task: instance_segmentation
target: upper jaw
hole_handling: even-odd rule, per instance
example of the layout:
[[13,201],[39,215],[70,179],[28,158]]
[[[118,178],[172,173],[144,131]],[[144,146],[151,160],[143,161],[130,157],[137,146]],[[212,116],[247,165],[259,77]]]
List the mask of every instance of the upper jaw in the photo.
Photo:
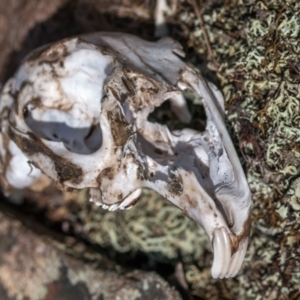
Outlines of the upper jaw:
[[171,202],[177,206],[189,217],[203,227],[211,243],[213,251],[214,258],[211,271],[213,278],[235,277],[240,269],[245,256],[249,238],[250,224],[250,214],[249,216],[250,205],[237,213],[235,210],[232,217],[235,224],[229,224],[223,210],[221,212],[213,200],[197,182],[196,177],[191,173],[181,169],[179,172],[181,178],[186,178],[189,174],[189,181],[188,183],[183,180],[183,184],[185,191],[178,197],[170,196],[166,196]]
[[[251,193],[243,170],[232,142],[225,125],[224,118],[224,100],[221,93],[212,85],[190,70],[186,70],[182,75],[182,79],[195,91],[203,97],[208,121],[212,123],[212,128],[208,129],[213,136],[215,127],[218,137],[229,161],[223,160],[223,163],[228,165],[227,169],[232,175],[229,181],[219,184],[210,195],[216,202],[216,208],[220,213],[220,215],[214,212],[218,220],[214,227],[210,221],[203,225],[211,241],[214,254],[214,260],[212,268],[212,275],[214,278],[235,277],[241,267],[246,251],[250,234],[250,225]],[[219,173],[219,165],[214,175],[218,178]],[[220,157],[215,156],[214,159],[220,162]]]

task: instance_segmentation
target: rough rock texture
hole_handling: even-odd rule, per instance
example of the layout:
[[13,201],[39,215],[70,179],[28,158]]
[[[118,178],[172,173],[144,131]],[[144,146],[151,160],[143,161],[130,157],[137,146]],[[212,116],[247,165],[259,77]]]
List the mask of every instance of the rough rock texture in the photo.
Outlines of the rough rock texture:
[[[49,3],[46,1],[35,1],[1,0],[0,4],[0,67],[1,73],[0,78],[0,82],[4,80],[7,74],[12,74],[12,70],[7,70],[8,73],[2,71],[7,68],[11,68],[8,57],[18,52],[23,50],[21,46],[29,31],[38,23],[43,22],[48,18],[67,2],[63,0],[56,0]],[[28,44],[27,47],[31,47]]]
[[[209,265],[211,254],[202,232],[190,221],[185,219],[173,208],[153,195],[147,194],[153,201],[140,201],[134,209],[125,213],[105,212],[85,201],[84,190],[77,196],[46,190],[42,198],[38,192],[34,199],[32,192],[16,193],[11,197],[17,202],[27,198],[21,210],[27,209],[41,221],[52,220],[51,225],[106,247],[110,252],[125,253],[125,257],[137,251],[144,252],[152,261],[158,260],[171,263],[182,262],[190,292],[195,299],[298,299],[300,295],[299,287],[300,277],[300,229],[299,216],[300,212],[299,149],[299,26],[300,21],[298,1],[253,1],[217,1],[211,1],[201,1],[198,16],[192,1],[178,1],[177,17],[170,17],[170,35],[182,41],[186,41],[189,48],[188,60],[199,67],[218,83],[226,99],[228,125],[241,150],[253,194],[252,238],[243,269],[236,280],[211,280]],[[119,30],[140,34],[145,38],[153,39],[152,14],[147,10],[151,5],[143,7],[144,13],[134,19],[132,10],[114,9],[99,18],[101,8],[91,9],[96,2],[90,1],[88,6],[84,6],[82,1],[74,1],[72,5],[65,4],[56,14],[49,11],[48,21],[31,28],[29,35],[24,34],[16,44],[24,39],[22,51],[10,59],[11,65],[16,66],[21,58],[28,50],[48,41],[52,41],[74,33],[99,30]],[[194,118],[192,126],[203,126],[203,110],[197,99],[190,95]],[[169,125],[180,127],[167,109],[154,116]],[[21,21],[21,12],[0,7],[1,19],[14,17]],[[1,68],[12,48],[8,51],[2,39],[1,46]],[[9,28],[10,36],[16,36],[20,28]],[[82,6],[89,15],[77,13]],[[7,36],[8,29],[0,29],[2,36]],[[32,13],[29,20],[35,20],[36,15]],[[5,70],[7,75],[15,70]]]
[[[48,234],[40,228],[38,234],[27,228],[20,222],[1,212],[0,217],[0,237],[1,241],[0,252],[0,298],[4,300],[17,299],[45,300],[56,299],[129,299],[170,299],[181,299],[178,293],[156,274],[138,271],[126,271],[96,252],[91,252],[83,245],[70,238],[59,241],[54,238],[50,239]],[[72,251],[72,256],[65,254]],[[30,223],[31,227],[38,225]],[[75,254],[81,258],[74,258]]]

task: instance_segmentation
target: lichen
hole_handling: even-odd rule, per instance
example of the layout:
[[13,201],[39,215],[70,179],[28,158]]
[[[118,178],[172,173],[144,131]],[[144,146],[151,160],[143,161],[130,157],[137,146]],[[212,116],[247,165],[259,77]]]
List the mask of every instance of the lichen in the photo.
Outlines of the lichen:
[[[217,75],[221,89],[225,95],[228,125],[235,136],[245,161],[249,185],[253,194],[252,231],[251,241],[243,270],[238,278],[238,289],[230,289],[233,298],[240,297],[250,299],[295,299],[300,296],[299,283],[299,250],[300,240],[299,207],[299,185],[300,163],[299,141],[300,137],[299,124],[300,101],[299,92],[299,66],[300,50],[299,41],[300,17],[298,1],[228,1],[222,5],[205,3],[201,11],[209,38],[209,45],[205,42],[202,29],[191,21],[196,19],[193,6],[189,9],[190,18],[186,17],[187,11],[178,16],[192,31],[189,36],[189,43],[204,59],[209,59],[209,46],[212,50],[213,56],[207,66]],[[208,285],[204,286],[198,283],[204,278],[203,262],[199,262],[196,267],[191,267],[187,274],[193,273],[187,277],[195,294],[209,290]],[[222,289],[218,289],[217,298],[224,296]],[[225,284],[228,288],[233,283],[226,280]]]
[[[116,252],[125,253],[132,253],[142,252],[153,259],[165,262],[178,260],[181,256],[187,261],[200,258],[203,253],[203,245],[210,249],[208,240],[204,232],[199,226],[189,219],[184,216],[181,211],[167,203],[161,196],[150,190],[144,190],[140,200],[133,209],[126,211],[107,212],[100,209],[90,203],[80,207],[80,211],[71,213],[77,215],[78,221],[82,224],[81,235],[92,243],[98,244],[104,247],[112,247]],[[74,193],[72,203],[78,203],[81,197],[77,197]],[[70,207],[75,205],[70,203]]]

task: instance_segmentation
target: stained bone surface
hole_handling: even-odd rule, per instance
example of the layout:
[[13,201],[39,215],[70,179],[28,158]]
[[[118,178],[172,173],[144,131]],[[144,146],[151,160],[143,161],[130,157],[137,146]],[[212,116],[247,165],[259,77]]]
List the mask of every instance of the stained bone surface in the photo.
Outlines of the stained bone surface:
[[[239,160],[224,124],[223,97],[215,86],[205,81],[197,70],[185,64],[180,58],[183,54],[180,44],[169,38],[163,38],[156,42],[148,42],[133,36],[121,33],[95,33],[66,39],[37,49],[26,58],[14,76],[4,86],[0,98],[1,136],[1,182],[4,189],[23,188],[34,183],[44,174],[55,180],[60,187],[90,188],[90,200],[108,210],[125,209],[132,207],[140,195],[142,188],[150,188],[161,194],[204,228],[212,244],[214,258],[211,275],[216,278],[234,277],[240,269],[245,255],[249,237],[251,195]],[[170,100],[172,109],[181,121],[188,122],[191,117],[182,94],[183,89],[191,89],[203,98],[207,118],[205,131],[201,132],[189,129],[171,131],[165,126],[147,121],[149,114],[166,100]]]

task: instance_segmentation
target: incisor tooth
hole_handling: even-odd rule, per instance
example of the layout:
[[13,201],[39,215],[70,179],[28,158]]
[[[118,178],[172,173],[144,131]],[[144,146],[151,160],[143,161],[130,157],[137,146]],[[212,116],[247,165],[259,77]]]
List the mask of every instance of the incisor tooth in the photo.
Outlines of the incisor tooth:
[[234,253],[231,259],[231,262],[228,270],[226,275],[224,276],[227,278],[232,277],[232,274],[235,269],[238,262],[240,253],[239,250],[238,251]]
[[220,229],[216,229],[214,233],[213,245],[214,257],[213,263],[211,271],[212,275],[213,278],[217,278],[219,277],[223,267],[224,254],[222,250],[223,237],[222,233]]
[[118,204],[114,204],[112,205],[107,209],[110,211],[114,211],[118,209]]
[[224,278],[227,273],[230,266],[231,256],[231,248],[230,239],[228,234],[225,228],[221,228],[221,230],[220,234],[222,234],[223,239],[223,243],[221,244],[225,245],[223,247],[224,250],[223,255],[223,261],[221,273],[219,276],[219,278]]
[[221,238],[218,231],[217,229],[214,233],[213,247],[214,251],[214,259],[213,264],[211,268],[211,276],[214,278],[218,278],[221,270],[222,264],[222,252],[220,252],[220,251]]
[[120,209],[126,209],[127,207],[128,206],[141,195],[142,191],[142,189],[137,189],[124,199],[120,205]]
[[224,278],[228,272],[229,266],[230,268],[231,254],[231,247],[230,238],[225,228],[220,228],[214,231],[214,237],[213,247],[214,251],[214,259],[212,269],[212,277],[215,278]]
[[243,262],[245,254],[247,249],[248,239],[246,240],[241,242],[240,244],[241,249],[239,255],[235,269],[234,269],[232,274],[231,277],[235,277],[241,268],[241,266]]
[[235,277],[240,269],[246,252],[248,241],[248,239],[241,242],[239,248],[233,256],[231,260],[231,263],[228,271],[225,277],[227,278],[231,277]]

